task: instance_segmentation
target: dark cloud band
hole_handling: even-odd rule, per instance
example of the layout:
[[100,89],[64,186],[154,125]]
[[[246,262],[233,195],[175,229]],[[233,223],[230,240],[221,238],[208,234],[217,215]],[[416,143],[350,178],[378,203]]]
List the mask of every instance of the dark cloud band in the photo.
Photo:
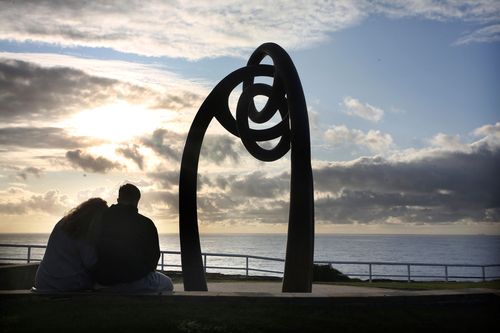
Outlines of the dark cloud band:
[[78,149],[79,150],[69,151],[66,153],[66,157],[70,164],[77,168],[81,168],[85,171],[100,173],[105,173],[110,171],[113,169],[120,169],[121,165],[119,163],[113,162],[101,156],[95,157],[89,154],[85,153]]
[[39,148],[48,149],[71,149],[96,145],[103,142],[102,141],[94,138],[71,136],[63,129],[54,127],[7,127],[3,128],[0,128],[0,146],[7,147]]

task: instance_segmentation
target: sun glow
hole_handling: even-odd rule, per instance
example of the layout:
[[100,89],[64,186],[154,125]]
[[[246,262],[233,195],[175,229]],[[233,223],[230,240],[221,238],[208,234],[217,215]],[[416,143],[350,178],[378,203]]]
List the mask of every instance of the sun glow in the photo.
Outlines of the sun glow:
[[126,141],[136,136],[144,135],[146,133],[154,131],[162,120],[160,116],[161,110],[151,110],[139,105],[132,105],[122,102],[80,112],[73,117],[64,125],[73,129],[75,135],[86,136],[108,140],[116,143]]

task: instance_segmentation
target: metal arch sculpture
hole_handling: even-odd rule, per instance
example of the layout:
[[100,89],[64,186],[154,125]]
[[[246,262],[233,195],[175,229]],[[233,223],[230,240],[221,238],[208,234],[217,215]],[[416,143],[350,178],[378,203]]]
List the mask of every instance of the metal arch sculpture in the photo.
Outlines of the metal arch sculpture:
[[[282,157],[291,149],[291,174],[289,220],[285,265],[282,292],[311,292],[314,244],[314,207],[309,125],[305,99],[299,77],[291,58],[278,44],[266,43],[256,49],[248,60],[247,66],[239,69],[226,76],[211,92],[204,101],[192,122],[182,156],[179,185],[179,227],[184,290],[189,291],[207,291],[202,259],[197,218],[197,177],[199,157],[204,136],[211,121],[214,117],[227,131],[240,138],[251,155],[262,161],[274,161]],[[239,83],[243,83],[243,90],[237,104],[236,119],[232,116],[228,104],[229,95]],[[264,123],[270,120],[277,112],[281,113],[281,121],[272,127],[261,130],[250,128],[248,118],[256,123]],[[260,95],[267,96],[268,100],[262,111],[257,111],[254,102],[254,97]],[[256,143],[281,138],[274,148],[266,150]],[[254,82],[254,77],[265,76],[274,78],[272,85]],[[272,59],[273,65],[259,64],[267,55]]]

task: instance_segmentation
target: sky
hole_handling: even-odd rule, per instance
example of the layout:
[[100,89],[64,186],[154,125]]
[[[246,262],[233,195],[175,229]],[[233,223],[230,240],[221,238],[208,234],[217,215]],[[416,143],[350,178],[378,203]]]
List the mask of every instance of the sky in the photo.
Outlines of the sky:
[[[500,0],[433,1],[235,1],[53,1],[0,1],[0,233],[50,232],[56,222],[69,210],[91,197],[101,197],[113,205],[120,185],[131,181],[143,192],[139,211],[152,219],[161,233],[178,233],[178,179],[181,157],[189,126],[204,99],[222,78],[244,65],[253,51],[264,42],[276,42],[289,53],[299,73],[308,106],[314,180],[316,232],[323,233],[500,234],[500,22]],[[287,231],[289,202],[290,154],[272,163],[256,161],[246,150],[241,142],[213,121],[203,143],[198,178],[198,213],[201,233],[279,233]],[[233,113],[242,87],[237,87],[228,100]],[[257,101],[261,106],[266,100],[258,96]]]

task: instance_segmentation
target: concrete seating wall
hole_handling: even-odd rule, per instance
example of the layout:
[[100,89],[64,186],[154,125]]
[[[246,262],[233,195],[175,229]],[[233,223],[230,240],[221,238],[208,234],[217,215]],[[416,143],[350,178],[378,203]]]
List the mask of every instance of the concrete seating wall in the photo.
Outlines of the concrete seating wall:
[[2,265],[0,265],[0,290],[28,290],[32,288],[34,284],[35,275],[39,265],[38,263],[32,263],[28,264]]

